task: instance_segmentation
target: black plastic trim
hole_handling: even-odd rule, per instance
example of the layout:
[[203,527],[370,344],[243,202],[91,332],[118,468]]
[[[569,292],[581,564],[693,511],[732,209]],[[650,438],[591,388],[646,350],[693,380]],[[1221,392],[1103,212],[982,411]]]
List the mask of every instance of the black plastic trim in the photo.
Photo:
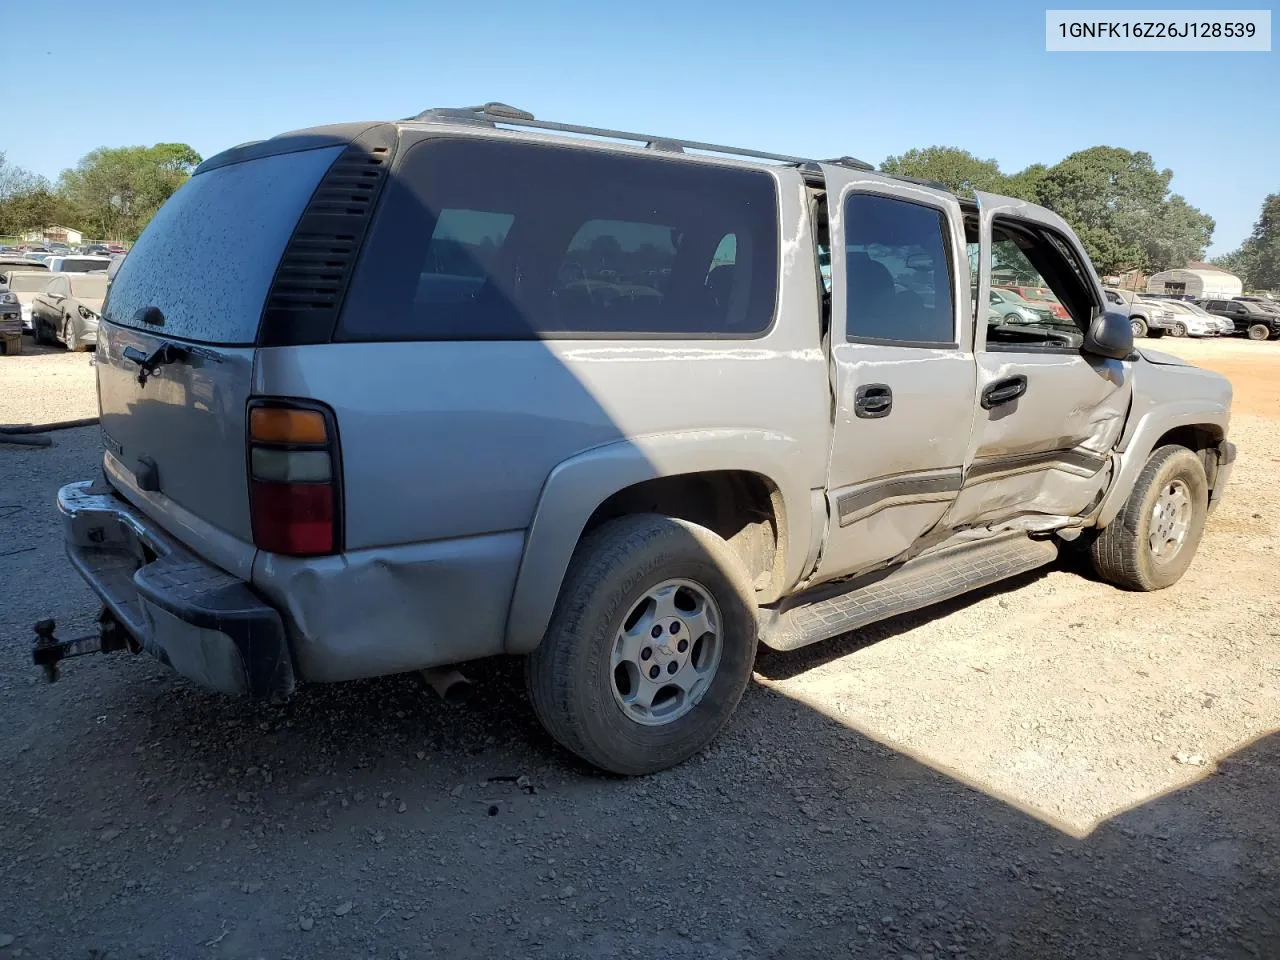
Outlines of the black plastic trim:
[[838,496],[836,503],[840,526],[848,526],[865,509],[886,500],[905,498],[934,498],[938,495],[958,492],[962,486],[962,471],[958,467],[953,470],[926,475],[898,475],[879,480]]
[[1106,465],[1108,458],[1104,455],[1076,449],[1061,449],[1049,451],[1003,457],[987,458],[973,462],[966,474],[966,483],[980,482],[1023,470],[1039,467],[1050,468],[1060,465],[1097,472]]
[[264,304],[256,345],[266,347],[328,343],[333,336],[348,287],[396,153],[400,133],[393,123],[365,127],[342,151],[319,182],[284,248]]

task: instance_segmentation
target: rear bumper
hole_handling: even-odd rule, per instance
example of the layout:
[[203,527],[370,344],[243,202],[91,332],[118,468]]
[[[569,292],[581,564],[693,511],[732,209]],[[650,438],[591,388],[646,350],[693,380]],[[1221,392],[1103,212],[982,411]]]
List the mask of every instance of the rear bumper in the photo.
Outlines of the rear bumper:
[[295,677],[284,625],[278,612],[259,598],[243,581],[196,557],[105,484],[82,482],[63,487],[57,495],[69,560],[128,633],[151,655],[202,686],[227,694],[267,697],[288,695],[294,689]]

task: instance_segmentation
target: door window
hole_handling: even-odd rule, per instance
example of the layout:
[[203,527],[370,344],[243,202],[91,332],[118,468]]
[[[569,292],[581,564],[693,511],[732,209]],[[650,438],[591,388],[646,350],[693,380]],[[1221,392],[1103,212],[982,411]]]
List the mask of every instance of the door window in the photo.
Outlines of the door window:
[[1013,285],[1022,290],[1032,309],[1017,325],[1008,324],[1003,318],[988,317],[987,349],[991,351],[1076,351],[1083,345],[1083,335],[1096,307],[1084,267],[1069,245],[1056,235],[1030,224],[996,221],[992,226],[991,269],[992,284]]
[[846,334],[849,341],[914,345],[941,345],[955,343],[951,266],[945,213],[936,208],[897,199],[855,192],[846,199],[844,209],[845,228]]

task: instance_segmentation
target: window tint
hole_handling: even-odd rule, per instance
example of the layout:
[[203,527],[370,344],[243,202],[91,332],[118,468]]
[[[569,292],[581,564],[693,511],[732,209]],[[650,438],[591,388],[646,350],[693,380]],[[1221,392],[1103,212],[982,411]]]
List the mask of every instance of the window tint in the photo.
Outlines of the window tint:
[[343,148],[337,146],[270,156],[217,167],[192,177],[157,212],[127,256],[113,280],[104,315],[113,323],[142,327],[137,317],[146,306],[157,306],[165,316],[164,336],[227,344],[249,344],[255,341],[265,299],[283,250],[319,180]]
[[583,335],[751,336],[763,332],[772,322],[777,281],[777,217],[774,184],[769,174],[673,160],[487,140],[432,139],[409,149],[387,187],[345,303],[338,337],[348,339],[513,339]]
[[954,343],[951,270],[945,238],[946,220],[942,210],[870,194],[851,194],[844,206],[846,266],[846,333],[851,340],[898,341],[924,343]]

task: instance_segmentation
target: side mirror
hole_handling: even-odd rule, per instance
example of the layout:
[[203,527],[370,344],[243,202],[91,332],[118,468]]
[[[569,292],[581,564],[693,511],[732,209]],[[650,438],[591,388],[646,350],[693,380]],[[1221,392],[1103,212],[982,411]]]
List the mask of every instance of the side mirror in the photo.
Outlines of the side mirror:
[[1082,349],[1086,352],[1100,356],[1120,360],[1128,358],[1134,349],[1133,333],[1130,321],[1124,314],[1105,310],[1092,320],[1084,338]]

